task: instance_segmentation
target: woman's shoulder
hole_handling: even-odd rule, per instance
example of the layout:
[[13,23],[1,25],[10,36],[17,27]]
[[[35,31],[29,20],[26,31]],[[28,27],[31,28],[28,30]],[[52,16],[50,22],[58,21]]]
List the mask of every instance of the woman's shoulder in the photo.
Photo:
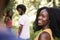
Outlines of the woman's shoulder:
[[47,32],[45,31],[43,32],[39,35],[38,40],[42,40],[42,38],[46,40],[51,40],[50,34]]
[[50,34],[52,34],[52,32],[50,28],[48,28],[44,30],[41,32],[46,32]]
[[49,32],[50,29],[44,29],[46,30],[41,30],[36,37],[35,40],[39,40],[44,37],[46,37],[47,39],[47,36],[49,40],[50,39],[50,35],[51,36]]
[[43,30],[40,34],[39,36],[43,38],[43,37],[47,37],[47,39],[55,40],[54,39],[52,35],[52,32],[50,28],[46,28],[48,29]]

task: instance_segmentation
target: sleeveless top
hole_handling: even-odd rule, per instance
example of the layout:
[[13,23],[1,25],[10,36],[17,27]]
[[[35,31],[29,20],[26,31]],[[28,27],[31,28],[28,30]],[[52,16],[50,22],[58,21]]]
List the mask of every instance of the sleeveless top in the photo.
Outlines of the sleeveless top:
[[10,19],[6,21],[6,26],[9,28],[13,27],[12,26],[12,20]]
[[43,30],[40,32],[38,34],[34,40],[38,40],[39,36],[42,32],[46,32],[50,34],[51,40],[54,40],[54,38],[53,38],[51,29],[47,28],[48,29]]

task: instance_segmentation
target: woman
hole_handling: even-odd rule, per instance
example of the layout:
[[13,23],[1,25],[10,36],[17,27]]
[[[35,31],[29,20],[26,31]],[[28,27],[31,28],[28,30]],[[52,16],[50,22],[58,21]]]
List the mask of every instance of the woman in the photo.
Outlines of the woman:
[[53,8],[43,7],[37,10],[37,12],[36,19],[34,23],[34,30],[35,32],[39,30],[41,30],[38,34],[36,38],[33,40],[54,40],[56,36],[57,37],[60,37],[60,30],[59,32],[60,28],[60,17],[59,19],[60,15],[60,9],[56,8]]
[[12,25],[12,17],[13,15],[12,10],[8,10],[6,15],[5,18],[5,23],[8,30],[11,31]]

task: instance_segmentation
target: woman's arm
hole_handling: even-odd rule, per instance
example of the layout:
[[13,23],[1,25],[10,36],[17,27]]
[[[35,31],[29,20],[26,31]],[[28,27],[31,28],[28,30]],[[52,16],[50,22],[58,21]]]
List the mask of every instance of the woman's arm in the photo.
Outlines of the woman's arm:
[[40,34],[38,40],[51,40],[51,38],[49,34],[50,33],[44,32]]

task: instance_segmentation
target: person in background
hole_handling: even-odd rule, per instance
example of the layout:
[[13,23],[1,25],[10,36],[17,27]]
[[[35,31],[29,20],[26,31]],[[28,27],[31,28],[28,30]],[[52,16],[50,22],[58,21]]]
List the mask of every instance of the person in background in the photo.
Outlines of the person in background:
[[22,4],[18,5],[17,6],[17,11],[18,11],[20,16],[19,21],[19,25],[18,32],[18,36],[20,39],[18,40],[30,40],[30,32],[29,27],[30,29],[29,24],[30,26],[29,21],[29,19],[27,15],[25,14],[26,10],[26,6]]
[[9,29],[7,30],[11,32],[12,24],[12,17],[13,15],[12,10],[7,10],[5,17],[5,21],[4,19],[6,26],[6,28]]
[[50,8],[46,7],[41,7],[43,8],[39,8],[37,11],[36,19],[34,23],[34,27],[32,28],[34,28],[34,32],[39,31],[37,30],[41,30],[38,34],[34,40],[55,40],[55,37],[60,37],[60,9],[58,8],[48,7]]
[[[8,27],[6,23],[4,23],[4,24],[0,23],[0,40],[18,40],[15,34],[9,31],[12,31],[9,29],[9,25]],[[3,15],[5,16],[6,19],[7,15],[6,11],[5,10]],[[2,25],[6,24],[6,26],[4,26]],[[4,21],[5,21],[5,20],[4,19]]]

